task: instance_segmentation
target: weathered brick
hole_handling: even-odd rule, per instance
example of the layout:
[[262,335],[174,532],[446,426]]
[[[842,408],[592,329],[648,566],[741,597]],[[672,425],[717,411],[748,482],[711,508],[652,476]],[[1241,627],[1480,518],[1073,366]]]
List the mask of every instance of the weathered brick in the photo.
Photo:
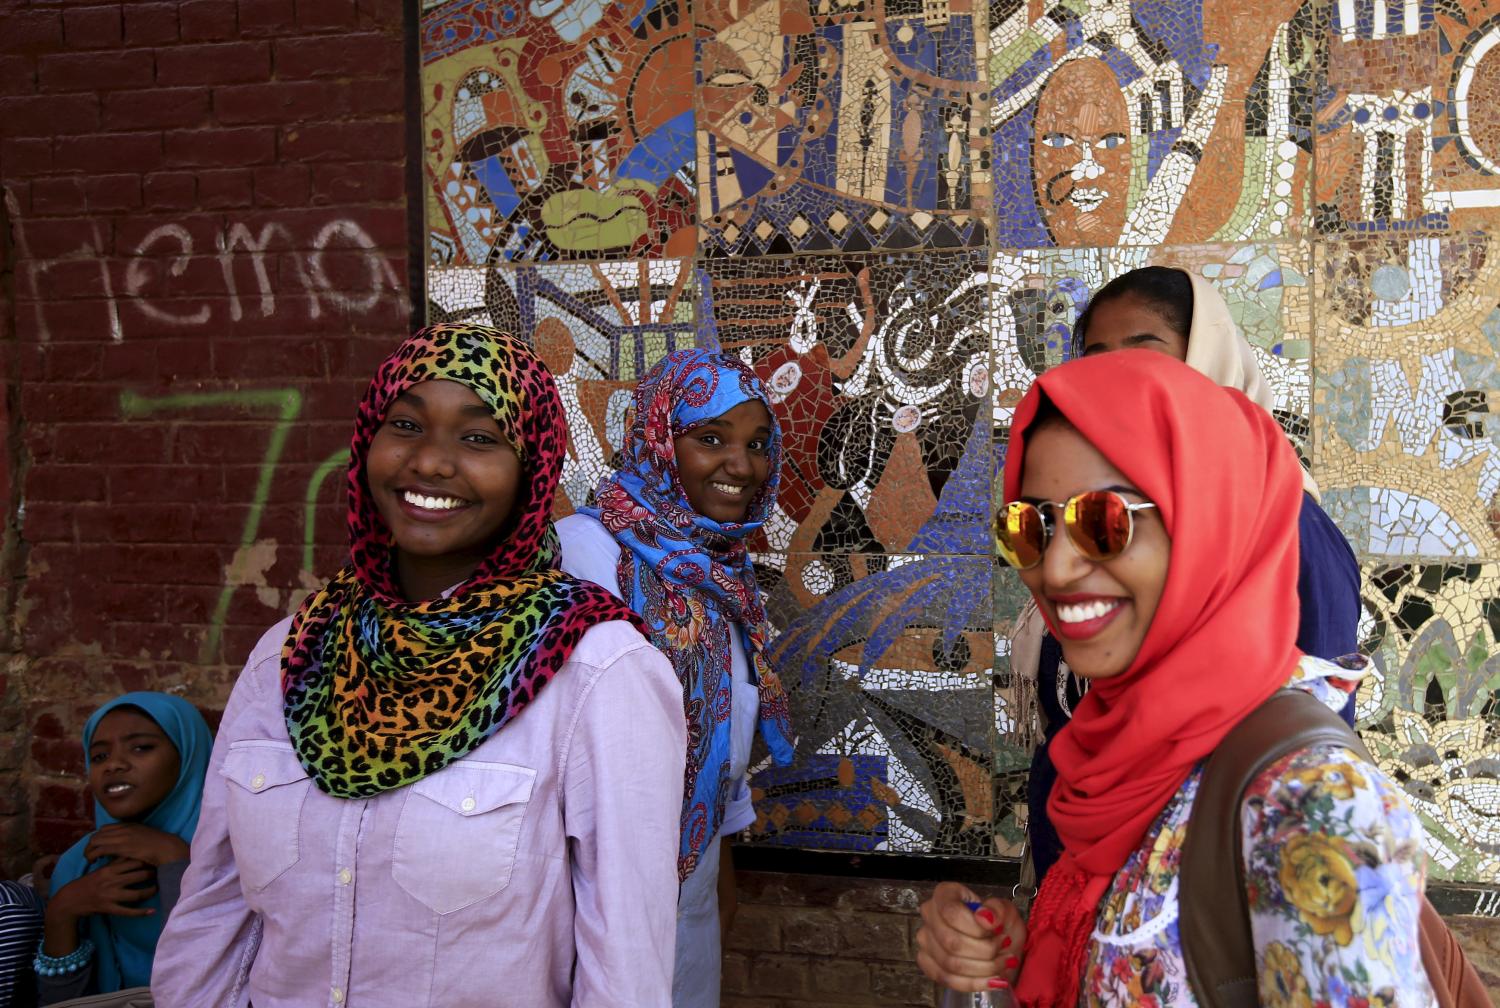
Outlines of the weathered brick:
[[[33,823],[31,835],[35,851],[40,854],[59,854],[65,851],[94,827],[91,820],[78,819],[62,820],[37,818]],[[77,772],[82,773],[81,755]]]
[[106,483],[102,473],[95,466],[83,465],[34,465],[27,472],[25,483],[28,499],[35,502],[56,501],[67,502],[102,499],[105,491]]
[[52,142],[50,138],[29,139],[17,138],[6,138],[0,141],[0,164],[4,165],[5,172],[13,179],[20,179],[41,174],[51,170],[53,161],[52,154]]
[[381,27],[399,29],[403,24],[405,15],[402,0],[360,0],[360,26],[366,28]]
[[907,918],[891,914],[854,912],[841,915],[837,924],[838,946],[842,954],[855,958],[909,961],[913,958],[909,942],[909,932]]
[[238,0],[238,21],[240,34],[244,37],[257,36],[284,36],[295,22],[295,0]]
[[908,1003],[929,1004],[934,996],[934,984],[922,974],[913,961],[906,963],[875,963],[870,966],[871,990],[876,996]]
[[824,1001],[833,1003],[852,1002],[868,1003],[870,991],[870,967],[867,963],[849,959],[815,960],[811,967],[812,993]]
[[281,135],[281,153],[285,159],[297,161],[330,160],[334,161],[365,160],[384,158],[400,160],[404,142],[404,125],[395,119],[382,121],[374,120],[322,124],[314,128],[303,126],[284,128]]
[[354,87],[343,81],[269,81],[216,87],[213,91],[213,110],[218,122],[225,125],[265,123],[319,123],[345,115],[352,109]]
[[[110,504],[150,503],[171,504],[178,502],[206,499],[222,491],[223,484],[216,467],[186,467],[179,465],[150,466],[137,464],[124,467],[110,466],[106,468]],[[148,509],[122,509],[122,513],[135,517],[145,517]]]
[[727,951],[723,953],[721,964],[721,991],[726,994],[750,993],[749,966],[748,957],[741,953]]
[[123,17],[120,5],[91,7],[65,8],[63,12],[64,38],[69,49],[88,49],[118,46],[123,40]]
[[31,184],[31,211],[42,215],[79,213],[88,209],[82,176],[64,176],[36,179]]
[[196,174],[186,171],[152,172],[143,179],[143,201],[146,208],[154,210],[169,210],[188,209],[196,204]]
[[826,955],[838,950],[837,937],[841,922],[831,910],[804,910],[794,914],[787,914],[780,922],[783,950],[793,952]]
[[0,13],[0,52],[35,54],[61,50],[64,45],[62,12],[55,8],[36,7],[29,10],[20,9],[17,5],[11,5],[4,13]]
[[147,2],[143,0],[130,0],[123,5],[124,25],[124,41],[131,46],[160,45],[177,41],[178,31],[177,4],[170,2]]
[[324,77],[365,77],[401,73],[401,49],[393,45],[388,35],[371,32],[276,40],[275,61],[278,77],[283,75],[292,79],[308,79]]
[[84,185],[88,211],[96,213],[136,209],[142,205],[141,176],[134,174],[106,174],[87,178]]
[[150,50],[127,49],[114,52],[62,53],[41,56],[38,61],[38,77],[42,89],[48,91],[80,91],[109,90],[148,86],[152,83],[155,61]]
[[[81,769],[76,742],[82,722],[103,697],[122,690],[186,685],[194,696],[221,705],[236,667],[267,626],[298,600],[305,533],[320,573],[330,573],[344,557],[340,475],[324,480],[311,527],[303,514],[312,470],[346,442],[350,407],[407,316],[406,282],[405,150],[379,137],[401,137],[404,103],[400,6],[281,0],[78,0],[0,13],[1,159],[12,207],[15,269],[12,340],[28,468],[19,494],[0,478],[0,496],[27,500],[24,598],[12,643],[24,655],[12,680],[0,663],[0,743],[12,738],[15,760],[0,754],[0,834],[6,850],[62,848],[88,827],[88,807],[69,806],[61,776]],[[153,399],[203,390],[276,387],[280,382],[304,388],[303,419],[287,439],[254,535],[274,541],[264,589],[242,588],[219,600],[262,477],[272,423],[264,407],[190,408],[123,416],[122,393]],[[26,727],[10,698],[36,691],[53,697],[56,739],[31,739]],[[221,643],[202,655],[211,622],[223,617]],[[279,157],[283,126],[297,162]],[[77,571],[90,575],[87,595],[76,590]],[[60,788],[38,803],[39,784]]]
[[178,85],[250,82],[264,80],[270,75],[271,46],[264,41],[238,41],[229,43],[183,45],[159,51],[157,62],[157,84],[173,86]]
[[802,997],[811,992],[810,963],[807,957],[772,954],[751,956],[749,971],[753,985],[759,994],[786,997]]
[[357,3],[353,0],[296,0],[296,18],[298,27],[305,30],[347,29],[356,27],[359,21]]
[[726,947],[751,953],[758,952],[778,951],[782,949],[781,914],[773,908],[742,904],[737,911],[729,932],[724,941]]
[[45,772],[64,774],[82,774],[84,766],[84,757],[81,741],[73,738],[52,740],[34,738],[31,745],[31,759]]
[[47,136],[82,133],[97,129],[100,123],[99,98],[93,94],[66,94],[62,95],[43,95],[0,98],[0,121],[10,136]]
[[266,166],[257,166],[253,172],[255,203],[262,208],[289,207],[306,205],[310,198],[311,188],[311,170],[309,166],[298,164],[278,164]]
[[39,787],[32,813],[40,817],[59,819],[80,819],[92,816],[92,797],[82,783],[73,785],[57,784],[45,784]]
[[116,133],[102,133],[86,136],[56,138],[54,150],[54,165],[60,171],[95,171],[101,165],[108,165],[112,170],[140,172],[150,171],[162,165],[162,144],[160,135],[155,133],[120,132]]
[[317,203],[392,202],[401,199],[405,192],[405,179],[403,166],[395,161],[374,162],[318,163],[312,166],[312,200]]
[[237,166],[273,162],[276,157],[276,133],[271,127],[240,127],[227,129],[205,129],[168,131],[163,136],[166,165],[173,166]]
[[180,37],[185,41],[216,41],[234,38],[237,34],[237,6],[234,0],[183,0],[179,7]]
[[106,129],[136,129],[193,126],[207,121],[210,108],[210,91],[202,87],[182,87],[178,88],[152,88],[112,93],[103,96],[103,122]]
[[255,201],[254,196],[253,173],[250,169],[235,168],[224,170],[206,170],[198,173],[198,193],[201,206],[205,209],[226,209],[252,206]]

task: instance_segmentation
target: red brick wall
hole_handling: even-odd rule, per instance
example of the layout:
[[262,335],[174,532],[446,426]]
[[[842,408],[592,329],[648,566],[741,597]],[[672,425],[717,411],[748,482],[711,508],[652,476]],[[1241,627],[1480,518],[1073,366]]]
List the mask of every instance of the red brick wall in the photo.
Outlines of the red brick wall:
[[936,989],[914,965],[915,934],[920,922],[917,909],[933,888],[929,883],[739,871],[737,877],[739,908],[725,943],[722,1005],[726,1008],[810,1008],[829,1005],[860,1005],[868,1008],[927,1008],[936,1003]]
[[77,783],[81,721],[101,699],[139,687],[182,691],[212,713],[257,635],[297,603],[309,548],[322,575],[339,559],[341,468],[320,468],[346,444],[354,400],[376,362],[409,325],[402,4],[397,0],[130,0],[123,3],[8,3],[0,14],[0,175],[4,190],[3,346],[7,463],[0,474],[9,513],[0,582],[9,622],[0,641],[0,871],[22,870],[31,853],[57,851],[85,829],[90,809]]

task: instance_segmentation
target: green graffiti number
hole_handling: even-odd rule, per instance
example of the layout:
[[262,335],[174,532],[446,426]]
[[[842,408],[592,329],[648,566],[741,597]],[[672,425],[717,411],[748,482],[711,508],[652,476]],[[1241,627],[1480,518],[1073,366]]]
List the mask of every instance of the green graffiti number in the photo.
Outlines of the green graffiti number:
[[[271,411],[276,419],[260,463],[257,480],[240,538],[239,548],[243,550],[255,543],[276,470],[292,425],[300,414],[303,397],[298,389],[288,388],[269,390],[237,390],[173,394],[157,397],[147,397],[131,391],[122,392],[120,400],[121,413],[127,420],[159,414],[228,407]],[[208,664],[212,661],[221,637],[232,597],[239,585],[226,583],[221,591],[198,657],[200,663]]]

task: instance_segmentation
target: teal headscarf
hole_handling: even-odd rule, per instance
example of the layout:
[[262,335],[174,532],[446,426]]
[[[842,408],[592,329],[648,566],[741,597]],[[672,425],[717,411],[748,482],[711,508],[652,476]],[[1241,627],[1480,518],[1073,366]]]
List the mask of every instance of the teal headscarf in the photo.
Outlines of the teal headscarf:
[[[185,699],[158,692],[133,692],[122,695],[99,708],[85,723],[83,738],[86,760],[95,729],[106,714],[122,707],[139,708],[159,726],[178,751],[180,763],[177,781],[165,799],[142,820],[142,824],[191,842],[198,821],[207,766],[213,741],[211,732],[198,710]],[[138,904],[158,911],[147,917],[91,915],[86,922],[86,933],[96,946],[95,988],[98,994],[149,985],[156,943],[166,922],[158,894]],[[61,887],[106,863],[107,858],[88,863],[83,854],[93,833],[88,834],[61,856],[52,878],[51,891],[54,895]],[[96,829],[118,821],[95,802],[93,811]]]

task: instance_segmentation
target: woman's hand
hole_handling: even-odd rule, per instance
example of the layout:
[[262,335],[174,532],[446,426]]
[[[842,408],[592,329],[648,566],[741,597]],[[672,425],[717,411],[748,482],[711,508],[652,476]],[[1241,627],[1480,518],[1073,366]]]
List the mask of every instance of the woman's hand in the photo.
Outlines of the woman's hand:
[[153,869],[138,860],[118,859],[67,884],[54,893],[46,905],[43,952],[52,957],[66,956],[78,947],[77,926],[80,919],[92,914],[107,914],[129,917],[151,916],[155,909],[134,905],[154,894],[157,888],[152,884]]
[[190,846],[178,836],[136,823],[113,823],[100,828],[94,833],[84,852],[86,859],[91,862],[102,857],[124,858],[155,866],[159,866],[189,859]]
[[929,978],[951,989],[962,991],[981,991],[1012,986],[1020,964],[1020,952],[1025,940],[1025,924],[1013,902],[993,897],[980,903],[978,897],[957,882],[939,883],[932,896],[921,905],[922,925],[916,937],[918,947],[917,964]]
[[78,918],[92,914],[108,914],[137,917],[151,915],[155,910],[134,905],[156,893],[152,867],[139,861],[121,858],[86,874],[62,887],[49,901],[47,912]]

